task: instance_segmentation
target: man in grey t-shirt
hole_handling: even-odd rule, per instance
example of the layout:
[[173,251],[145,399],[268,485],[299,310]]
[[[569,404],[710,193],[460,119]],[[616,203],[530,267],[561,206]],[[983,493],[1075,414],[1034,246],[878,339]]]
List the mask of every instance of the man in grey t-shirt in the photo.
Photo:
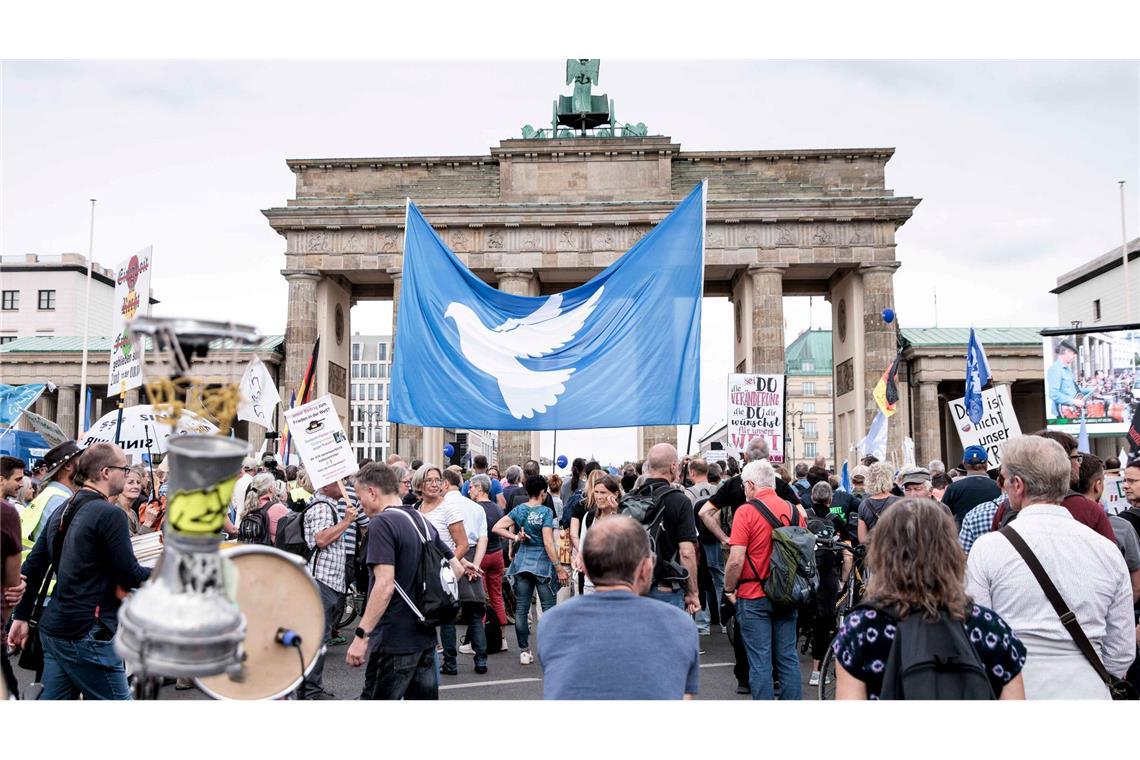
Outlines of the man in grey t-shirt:
[[[587,533],[582,548],[582,561],[595,587],[595,594],[578,596],[545,612],[538,624],[538,653],[544,676],[544,699],[692,699],[699,690],[699,653],[697,632],[690,617],[681,609],[646,598],[655,567],[646,531],[630,517],[618,515],[598,521]],[[597,647],[583,646],[583,641],[603,641],[606,645]]]

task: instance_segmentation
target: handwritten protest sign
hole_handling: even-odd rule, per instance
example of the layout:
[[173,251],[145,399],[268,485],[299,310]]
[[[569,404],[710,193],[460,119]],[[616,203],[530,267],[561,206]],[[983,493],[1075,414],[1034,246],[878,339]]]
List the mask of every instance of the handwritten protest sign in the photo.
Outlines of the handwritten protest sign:
[[737,451],[745,450],[749,441],[759,436],[767,442],[770,454],[769,462],[782,463],[784,459],[785,378],[781,375],[729,374],[728,379],[727,442],[729,447]]
[[116,268],[116,280],[112,321],[113,341],[109,363],[108,392],[110,396],[142,385],[142,346],[132,344],[126,327],[138,314],[146,314],[149,306],[152,262],[152,248],[148,247],[119,264]]
[[350,446],[330,396],[326,395],[284,412],[289,430],[315,490],[358,471],[355,455]]
[[1001,464],[1000,453],[1002,447],[1011,437],[1021,435],[1021,430],[1010,399],[1008,386],[1002,385],[995,388],[982,390],[983,416],[976,425],[971,422],[967,413],[964,397],[949,402],[950,410],[963,447],[979,445],[985,448],[989,456],[988,466],[992,468]]

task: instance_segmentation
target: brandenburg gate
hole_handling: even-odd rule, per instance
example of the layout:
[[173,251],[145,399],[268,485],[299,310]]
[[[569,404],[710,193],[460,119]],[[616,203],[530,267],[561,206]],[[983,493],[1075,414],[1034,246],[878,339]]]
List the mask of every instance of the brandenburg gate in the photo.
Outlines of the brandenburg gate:
[[[295,197],[263,214],[285,241],[283,275],[289,284],[283,400],[298,386],[317,335],[321,337],[316,395],[331,394],[343,418],[348,418],[349,308],[360,299],[391,299],[394,305],[393,336],[398,329],[405,198],[411,198],[463,263],[485,282],[516,295],[548,295],[582,284],[616,260],[705,178],[708,184],[704,296],[729,298],[734,306],[733,336],[705,336],[734,342],[736,372],[784,373],[784,296],[824,296],[831,302],[833,326],[835,444],[839,460],[864,435],[877,407],[870,392],[896,352],[895,326],[883,323],[880,313],[892,304],[896,230],[910,218],[919,200],[895,195],[886,185],[885,170],[892,148],[686,151],[669,136],[648,135],[644,126],[580,124],[574,130],[566,119],[540,131],[525,126],[522,139],[504,139],[484,155],[290,159],[286,163],[297,179]],[[442,457],[443,432],[400,424],[394,450],[407,457],[438,461]],[[538,432],[500,432],[499,462],[519,463],[538,454]],[[642,455],[652,443],[676,440],[674,426],[643,428],[638,437]],[[447,377],[424,377],[433,392],[446,392]],[[889,447],[899,449],[902,426],[893,425]],[[907,405],[905,380],[900,383],[900,408]],[[605,96],[593,96],[594,111]]]

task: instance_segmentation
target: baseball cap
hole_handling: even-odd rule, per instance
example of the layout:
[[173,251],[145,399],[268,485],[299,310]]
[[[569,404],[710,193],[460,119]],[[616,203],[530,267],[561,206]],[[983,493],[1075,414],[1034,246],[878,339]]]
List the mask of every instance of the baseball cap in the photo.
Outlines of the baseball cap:
[[250,456],[246,456],[243,460],[242,465],[242,469],[255,469],[258,467],[258,463],[256,459]]
[[903,486],[911,484],[915,484],[927,482],[931,481],[931,474],[926,468],[918,467],[905,469],[900,482]]
[[965,449],[963,456],[963,464],[974,466],[988,462],[988,455],[984,447],[977,445],[971,445]]

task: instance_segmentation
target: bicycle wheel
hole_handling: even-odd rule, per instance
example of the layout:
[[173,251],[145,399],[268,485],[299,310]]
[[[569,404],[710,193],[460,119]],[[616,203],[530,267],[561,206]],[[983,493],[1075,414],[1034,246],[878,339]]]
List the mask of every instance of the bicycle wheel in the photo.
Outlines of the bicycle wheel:
[[836,679],[835,656],[830,644],[820,664],[820,682],[817,688],[817,699],[822,701],[835,699]]
[[340,616],[336,620],[333,628],[340,630],[348,629],[357,616],[363,613],[363,608],[362,595],[357,594],[350,587],[350,592],[344,597],[344,606]]

